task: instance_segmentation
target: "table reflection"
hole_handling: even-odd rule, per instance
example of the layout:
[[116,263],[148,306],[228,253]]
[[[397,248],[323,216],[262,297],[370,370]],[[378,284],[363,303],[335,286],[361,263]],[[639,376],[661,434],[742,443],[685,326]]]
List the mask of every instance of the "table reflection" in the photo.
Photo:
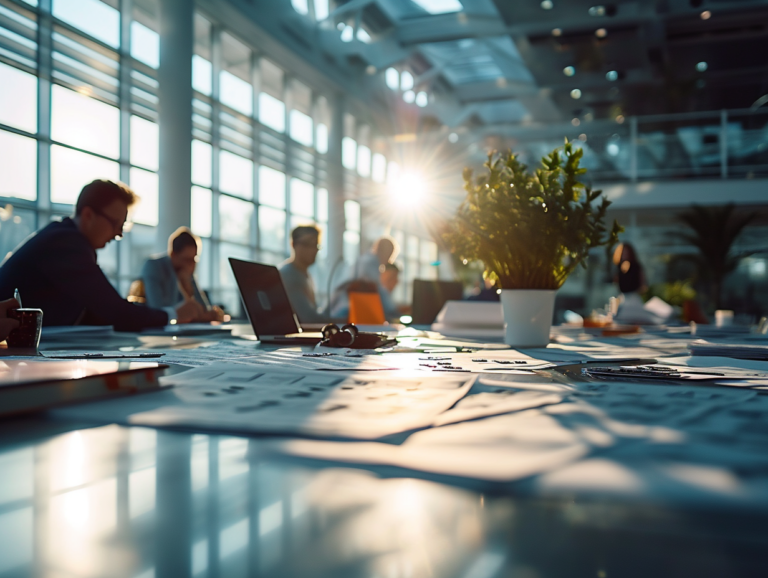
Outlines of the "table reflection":
[[[549,501],[485,495],[416,479],[382,479],[361,470],[341,468],[311,469],[282,464],[262,456],[257,439],[179,433],[113,426],[67,432],[32,444],[0,447],[0,578],[25,576],[126,578],[280,576],[403,578],[430,576],[465,578],[664,575],[693,563],[697,576],[749,574],[751,570],[764,569],[766,533],[763,514],[731,516],[678,511],[641,504],[636,506],[573,500]],[[676,560],[673,566],[658,565],[662,558]]]
[[477,516],[482,506],[477,495],[421,481],[406,479],[382,480],[363,472],[345,469],[309,470],[285,467],[259,459],[258,442],[242,438],[179,434],[148,429],[111,426],[70,432],[27,447],[0,452],[0,468],[4,478],[0,486],[0,575],[111,576],[142,578],[157,576],[251,576],[255,575],[402,576],[442,575],[482,544],[483,527]]

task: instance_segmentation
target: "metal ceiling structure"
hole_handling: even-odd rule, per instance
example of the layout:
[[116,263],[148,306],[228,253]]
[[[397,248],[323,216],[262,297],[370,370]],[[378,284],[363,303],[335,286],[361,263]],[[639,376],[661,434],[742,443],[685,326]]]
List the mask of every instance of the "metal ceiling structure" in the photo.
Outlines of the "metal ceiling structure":
[[[379,133],[393,137],[418,136],[419,143],[455,143],[469,162],[480,160],[486,148],[504,148],[539,139],[529,150],[530,159],[567,134],[572,139],[591,130],[589,146],[598,151],[591,168],[603,167],[617,178],[628,178],[631,164],[641,172],[677,158],[690,169],[700,162],[714,167],[721,155],[717,149],[707,153],[730,128],[705,119],[695,131],[665,127],[655,138],[667,141],[641,152],[636,160],[622,159],[628,152],[629,127],[616,125],[633,116],[661,119],[661,115],[686,114],[703,117],[724,109],[768,110],[768,0],[634,0],[599,4],[597,0],[232,0],[269,38],[335,87],[375,121]],[[752,161],[766,150],[744,152]],[[691,159],[696,155],[712,156],[710,160]],[[738,130],[755,128],[743,123]]]
[[433,119],[427,124],[453,127],[518,123],[545,123],[581,118],[598,120],[623,116],[748,108],[768,92],[768,0],[639,0],[598,4],[599,0],[342,0],[330,4],[327,16],[313,10],[323,2],[280,0],[291,25],[315,27],[316,34],[300,34],[304,41],[315,39],[327,58],[348,74],[369,75],[368,83],[384,88],[383,73],[390,66],[414,74],[414,90],[429,93],[429,103],[419,114]]

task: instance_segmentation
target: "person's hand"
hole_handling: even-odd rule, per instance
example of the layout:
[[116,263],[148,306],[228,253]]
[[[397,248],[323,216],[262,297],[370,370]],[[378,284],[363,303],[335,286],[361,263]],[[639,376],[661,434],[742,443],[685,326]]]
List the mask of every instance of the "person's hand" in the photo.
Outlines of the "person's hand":
[[176,306],[177,322],[181,324],[188,323],[202,319],[206,313],[202,305],[192,298],[185,300]]
[[12,298],[4,301],[0,301],[0,341],[4,341],[10,332],[19,327],[20,324],[18,320],[9,318],[8,315],[8,311],[14,309],[19,308],[19,304],[16,299]]
[[221,322],[225,321],[225,314],[223,310],[218,306],[214,305],[206,312],[206,317],[208,321]]

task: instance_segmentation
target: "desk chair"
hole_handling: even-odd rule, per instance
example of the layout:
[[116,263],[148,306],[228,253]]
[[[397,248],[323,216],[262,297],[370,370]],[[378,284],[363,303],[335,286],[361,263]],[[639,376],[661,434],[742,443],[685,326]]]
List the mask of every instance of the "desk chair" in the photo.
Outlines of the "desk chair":
[[355,280],[350,282],[347,290],[349,301],[349,322],[354,324],[377,325],[381,325],[386,322],[386,318],[377,285],[375,283],[365,280]]

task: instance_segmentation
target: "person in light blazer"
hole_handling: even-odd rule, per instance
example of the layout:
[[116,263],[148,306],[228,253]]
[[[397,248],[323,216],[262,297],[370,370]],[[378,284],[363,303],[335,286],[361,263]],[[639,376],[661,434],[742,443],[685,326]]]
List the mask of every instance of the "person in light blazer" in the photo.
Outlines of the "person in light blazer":
[[194,274],[201,246],[200,239],[185,227],[181,227],[170,236],[168,244],[168,254],[150,257],[145,263],[141,273],[147,305],[152,308],[161,308],[172,307],[180,303],[194,301],[199,306],[195,321],[223,321],[224,313],[219,307],[211,306],[205,294],[199,289]]

